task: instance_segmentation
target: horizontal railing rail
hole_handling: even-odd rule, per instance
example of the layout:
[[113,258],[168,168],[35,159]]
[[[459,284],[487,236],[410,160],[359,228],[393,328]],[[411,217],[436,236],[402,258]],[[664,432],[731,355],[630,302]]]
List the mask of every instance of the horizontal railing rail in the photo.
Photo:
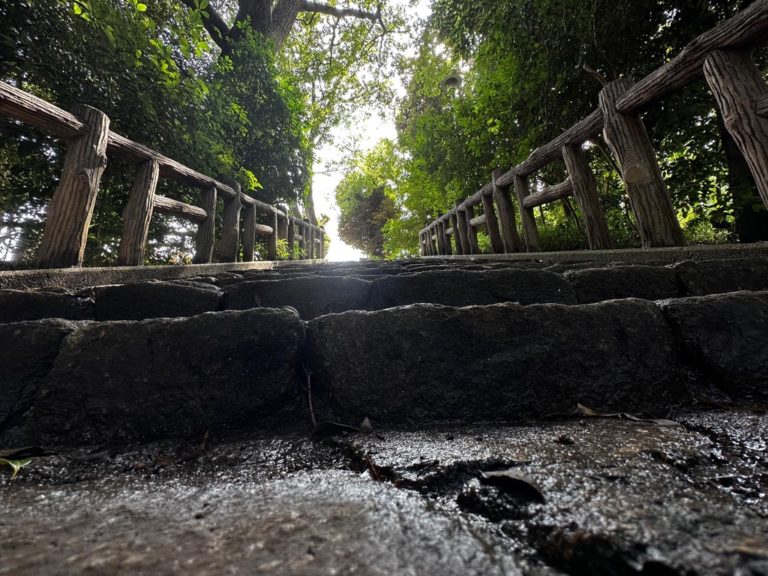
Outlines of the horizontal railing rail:
[[[738,145],[753,175],[763,203],[768,207],[768,87],[751,57],[751,49],[768,41],[768,0],[757,0],[748,7],[692,41],[670,61],[636,83],[629,79],[620,79],[606,84],[600,92],[598,109],[548,143],[534,150],[525,161],[503,173],[499,170],[494,171],[491,182],[435,219],[419,232],[420,253],[425,256],[478,254],[478,230],[484,227],[490,239],[492,253],[539,252],[541,246],[533,208],[573,195],[580,210],[590,249],[610,249],[612,242],[583,144],[602,136],[615,160],[637,221],[643,247],[681,246],[686,242],[678,222],[650,140],[640,117],[642,111],[663,96],[704,75],[728,129]],[[555,161],[564,162],[568,177],[563,183],[530,192],[530,176]],[[518,231],[512,190],[517,201],[522,237]],[[474,214],[477,205],[482,205],[483,215]]]
[[[108,117],[98,110],[81,104],[69,112],[7,83],[0,82],[0,115],[22,122],[67,141],[63,175],[49,206],[37,264],[43,268],[82,266],[88,230],[108,155],[139,166],[123,215],[123,232],[118,253],[118,264],[132,266],[144,263],[149,226],[154,211],[198,222],[194,263],[208,263],[213,260],[216,231],[215,225],[218,199],[224,203],[222,230],[217,253],[219,261],[236,263],[240,250],[240,221],[243,208],[243,255],[245,262],[254,260],[255,236],[267,237],[267,258],[275,261],[278,256],[278,240],[287,240],[291,259],[296,256],[292,247],[299,242],[299,258],[324,258],[324,229],[241,192],[237,184],[225,184],[110,130]],[[155,194],[159,178],[166,178],[201,190],[201,207]],[[256,223],[258,213],[266,215],[270,225]]]

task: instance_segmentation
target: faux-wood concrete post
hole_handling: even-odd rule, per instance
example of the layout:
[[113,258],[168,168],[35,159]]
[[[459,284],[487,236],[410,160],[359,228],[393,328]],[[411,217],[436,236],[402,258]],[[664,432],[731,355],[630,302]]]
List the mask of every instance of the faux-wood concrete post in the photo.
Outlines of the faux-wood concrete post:
[[314,259],[314,237],[313,230],[308,220],[305,228],[305,250],[307,259]]
[[584,223],[588,239],[589,247],[593,250],[610,249],[612,245],[606,220],[598,197],[596,184],[585,153],[580,145],[565,145],[562,149],[563,157],[572,186],[574,196],[579,206]]
[[523,205],[523,201],[530,193],[528,181],[528,177],[514,174],[514,187],[520,208],[523,236],[527,252],[537,252],[541,251],[538,230],[534,214],[532,208],[527,208]]
[[451,226],[453,230],[452,237],[455,244],[455,253],[458,255],[462,255],[464,254],[459,231],[459,225],[458,216],[455,210],[451,215]]
[[257,214],[255,205],[247,204],[244,209],[243,219],[244,221],[243,230],[243,262],[252,262],[254,259],[254,255],[256,235],[256,218]]
[[307,259],[306,246],[306,240],[307,238],[306,227],[302,221],[296,225],[298,231],[301,238],[298,243],[299,245],[299,254],[298,259]]
[[201,191],[201,203],[203,208],[207,214],[206,220],[200,223],[196,235],[196,249],[193,263],[210,263],[213,258],[213,251],[215,239],[215,235],[217,200],[217,189],[212,187]]
[[107,162],[106,154],[110,122],[108,117],[97,109],[83,105],[76,105],[72,112],[85,124],[88,130],[87,134],[70,140],[67,144],[67,148],[61,180],[48,208],[45,227],[37,263],[42,268],[77,266],[82,265],[88,234],[101,178]]
[[510,196],[509,187],[502,187],[497,185],[497,180],[502,174],[500,169],[495,169],[492,174],[493,197],[499,212],[499,220],[503,243],[506,253],[520,252],[522,249],[522,243],[517,230],[515,215],[514,205]]
[[278,258],[277,243],[279,231],[278,230],[279,226],[278,215],[273,211],[269,216],[270,226],[272,227],[273,231],[271,235],[267,237],[267,251],[268,259],[275,262]]
[[438,212],[438,217],[436,223],[435,230],[438,252],[439,255],[446,255],[447,253],[445,242],[446,235],[444,233],[444,228],[443,223],[440,219],[442,218],[442,214]]
[[450,236],[447,232],[450,226],[450,218],[443,218],[441,229],[442,231],[445,251],[445,255],[449,255],[449,256],[454,254]]
[[474,208],[468,205],[465,209],[466,227],[466,231],[469,248],[469,254],[479,254],[480,252],[477,233],[477,229],[471,225],[471,221],[474,217]]
[[715,50],[707,56],[704,66],[705,77],[721,111],[725,126],[739,147],[750,169],[764,204],[768,207],[768,118],[760,115],[755,106],[768,95],[768,88],[759,70],[754,64],[750,52],[745,50]]
[[241,205],[240,192],[240,185],[236,183],[232,187],[236,193],[234,197],[225,197],[222,227],[222,233],[218,252],[220,261],[225,262],[237,262],[239,243],[239,226]]
[[278,232],[278,240],[287,240],[288,232],[288,223],[289,221],[288,210],[282,206],[281,210],[285,213],[285,217],[279,217]]
[[139,165],[129,197],[122,214],[123,220],[123,230],[118,253],[118,265],[131,266],[141,265],[144,261],[148,234],[153,211],[154,196],[159,177],[159,165],[156,160],[150,159]]
[[457,201],[454,204],[457,224],[455,233],[457,240],[457,244],[461,243],[461,254],[466,255],[470,255],[470,247],[467,232],[467,228],[466,213],[459,208],[461,202]]
[[672,206],[671,200],[659,168],[653,148],[643,123],[637,114],[620,114],[615,107],[617,100],[635,83],[629,79],[620,79],[605,85],[600,94],[600,105],[604,118],[604,138],[617,161],[639,227],[643,247],[683,246],[686,242]]
[[318,230],[318,237],[319,241],[317,251],[317,259],[325,259],[325,234],[324,230]]
[[496,254],[504,254],[504,245],[499,228],[499,226],[494,207],[493,196],[486,196],[483,192],[481,195],[483,208],[486,220],[486,226],[491,242],[492,252]]
[[289,260],[295,260],[295,240],[296,228],[294,222],[286,210],[287,228],[288,257]]

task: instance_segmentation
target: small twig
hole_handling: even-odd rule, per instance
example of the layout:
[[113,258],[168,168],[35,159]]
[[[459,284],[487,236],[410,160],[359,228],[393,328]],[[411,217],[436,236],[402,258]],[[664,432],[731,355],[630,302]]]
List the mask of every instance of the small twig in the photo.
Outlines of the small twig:
[[608,82],[605,76],[585,63],[582,67],[585,72],[589,75],[596,79],[602,86],[606,86]]
[[311,378],[312,372],[304,366],[304,371],[306,376],[307,386],[307,390],[308,404],[313,428],[317,428],[317,423],[313,407],[312,393],[311,382]]

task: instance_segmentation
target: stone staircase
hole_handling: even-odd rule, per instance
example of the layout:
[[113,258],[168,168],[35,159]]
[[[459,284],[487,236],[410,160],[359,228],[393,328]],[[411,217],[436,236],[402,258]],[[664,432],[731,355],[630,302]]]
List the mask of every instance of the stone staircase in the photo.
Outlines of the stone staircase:
[[563,256],[310,264],[148,271],[165,279],[106,283],[95,272],[0,275],[0,455],[42,455],[14,481],[0,473],[0,538],[4,543],[1,573],[219,574],[225,571],[266,574],[631,575],[768,574],[768,446],[768,256],[732,252],[657,253],[659,258],[632,259],[598,253]]
[[511,422],[571,411],[578,402],[602,411],[659,414],[717,392],[733,399],[764,398],[768,392],[768,258],[738,258],[637,265],[593,262],[428,260],[284,266],[271,270],[230,272],[165,281],[149,281],[66,290],[0,290],[0,379],[5,383],[0,405],[0,439],[6,443],[82,444],[194,436],[292,424],[309,418],[308,385],[314,401],[313,411],[335,421],[358,425],[366,416],[378,425],[422,426],[448,422]]

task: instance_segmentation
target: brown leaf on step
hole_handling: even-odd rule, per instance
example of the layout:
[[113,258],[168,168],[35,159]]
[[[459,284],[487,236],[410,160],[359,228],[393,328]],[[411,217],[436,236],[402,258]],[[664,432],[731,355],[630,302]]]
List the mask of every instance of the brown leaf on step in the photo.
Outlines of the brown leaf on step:
[[374,430],[372,425],[368,417],[366,416],[362,422],[360,426],[360,432],[364,434],[371,434]]
[[580,403],[577,403],[577,412],[585,416],[596,417],[602,416],[602,414],[590,408],[585,406]]
[[756,538],[752,538],[743,541],[729,551],[739,554],[756,558],[768,558],[768,541]]
[[578,402],[576,412],[584,416],[598,418],[610,418],[625,419],[637,422],[648,423],[654,424],[660,426],[676,426],[680,424],[670,419],[656,419],[642,418],[626,412],[608,413],[601,413],[586,406]]
[[541,489],[533,480],[526,476],[518,473],[512,470],[504,470],[500,471],[480,472],[480,482],[498,487],[502,491],[514,495],[523,497],[529,500],[541,503],[545,503],[545,498]]

